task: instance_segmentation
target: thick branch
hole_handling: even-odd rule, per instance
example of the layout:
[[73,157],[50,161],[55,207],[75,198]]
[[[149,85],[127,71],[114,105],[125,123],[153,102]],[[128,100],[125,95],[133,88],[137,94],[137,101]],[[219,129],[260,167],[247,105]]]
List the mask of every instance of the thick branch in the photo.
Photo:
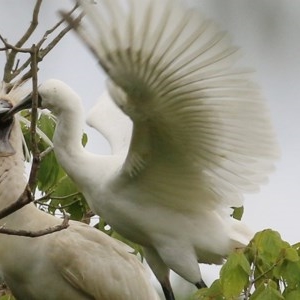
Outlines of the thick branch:
[[0,211],[0,219],[1,219],[7,216],[20,209],[26,205],[30,203],[34,200],[32,196],[31,190],[30,190],[29,186],[26,186],[25,190],[23,192],[17,200],[17,201],[5,208]]
[[9,49],[17,52],[26,53],[30,53],[32,52],[32,48],[21,48],[13,45],[9,43],[0,35],[0,39],[4,45],[5,46],[4,48],[0,48],[0,51],[9,50]]
[[39,49],[34,45],[32,47],[31,59],[32,81],[32,89],[33,87],[32,96],[32,106],[31,119],[30,136],[32,148],[33,161],[31,169],[28,183],[31,190],[35,190],[37,179],[37,173],[39,168],[40,162],[39,151],[38,147],[37,142],[36,128],[38,115],[37,111],[38,105],[38,78],[37,74],[38,70],[37,63],[38,65],[37,57]]

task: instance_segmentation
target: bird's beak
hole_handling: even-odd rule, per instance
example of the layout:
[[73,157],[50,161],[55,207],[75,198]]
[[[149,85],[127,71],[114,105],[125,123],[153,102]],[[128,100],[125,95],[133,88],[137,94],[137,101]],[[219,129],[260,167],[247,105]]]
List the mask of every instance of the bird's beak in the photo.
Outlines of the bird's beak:
[[[18,112],[25,109],[30,109],[32,106],[32,94],[30,94],[23,99],[17,104],[9,110],[8,111],[5,115],[5,118],[9,118],[11,117]],[[40,108],[41,104],[41,98],[42,97],[38,96],[38,105]]]
[[[32,107],[32,94],[30,94],[27,96],[16,105],[12,107],[12,104],[6,100],[0,100],[0,157],[12,156],[15,152],[9,141],[10,135],[12,128],[14,120],[13,116],[18,112],[24,109],[28,109]],[[40,95],[38,101],[38,106],[42,105],[41,104],[41,100]]]
[[13,107],[11,103],[7,100],[5,99],[0,99],[0,157],[6,157],[15,154],[15,151],[11,145],[9,141],[10,135],[12,129],[13,123],[14,120],[12,116],[8,117],[6,115],[12,108]]

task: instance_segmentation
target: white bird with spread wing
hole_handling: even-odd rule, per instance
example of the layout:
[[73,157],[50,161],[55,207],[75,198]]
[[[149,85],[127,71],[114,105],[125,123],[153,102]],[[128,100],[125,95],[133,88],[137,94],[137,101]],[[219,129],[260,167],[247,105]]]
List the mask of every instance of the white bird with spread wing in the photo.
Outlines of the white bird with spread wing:
[[[203,18],[197,11],[185,8],[175,0],[134,0],[122,1],[100,0],[97,5],[88,1],[79,1],[86,15],[87,25],[69,20],[97,58],[109,77],[108,88],[111,98],[107,95],[90,116],[89,123],[105,135],[112,146],[112,155],[98,156],[87,152],[81,145],[83,114],[80,99],[68,86],[56,80],[47,81],[38,88],[42,107],[52,110],[57,116],[58,122],[54,138],[54,146],[58,160],[84,193],[91,208],[102,217],[120,234],[144,247],[146,259],[162,286],[167,299],[175,299],[169,281],[169,269],[173,270],[199,288],[205,286],[200,273],[198,262],[221,264],[224,257],[234,249],[246,245],[252,235],[243,223],[230,217],[231,207],[242,206],[243,193],[256,191],[272,169],[276,155],[276,144],[265,104],[256,85],[252,82],[249,73],[234,66],[238,50],[231,45],[227,35],[219,31],[214,23]],[[16,111],[27,105],[25,101],[12,111]]]
[[[124,244],[111,238],[100,231],[80,222],[70,222],[70,226],[66,229],[52,234],[34,238],[0,234],[0,273],[12,291],[16,299],[27,300],[92,300],[117,299],[122,300],[159,299],[147,273],[137,257],[130,253],[131,249]],[[24,164],[22,144],[22,135],[19,122],[9,119],[3,122],[1,116],[10,108],[15,101],[19,92],[13,90],[7,95],[6,90],[6,85],[2,84],[0,88],[0,202],[0,210],[15,202],[24,190],[26,183],[24,175]],[[61,224],[61,220],[38,209],[33,204],[29,204],[0,221],[0,225],[10,229],[19,230],[36,231]]]

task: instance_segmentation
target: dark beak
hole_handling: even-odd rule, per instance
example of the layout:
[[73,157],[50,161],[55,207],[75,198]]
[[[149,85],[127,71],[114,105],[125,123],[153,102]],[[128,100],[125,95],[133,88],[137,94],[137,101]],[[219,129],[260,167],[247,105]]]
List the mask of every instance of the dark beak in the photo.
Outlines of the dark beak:
[[[11,103],[6,100],[0,100],[0,157],[4,157],[14,155],[15,151],[9,141],[11,132],[13,126],[14,118],[14,114],[22,110],[32,108],[32,94],[30,94],[27,96],[16,105],[13,107]],[[41,99],[38,95],[38,106],[42,105],[41,104]]]
[[13,125],[13,121],[14,121],[13,117],[6,117],[6,114],[12,109],[12,105],[8,100],[4,99],[0,99],[0,157],[6,157],[15,154],[15,151],[9,141],[10,136]]
[[[9,118],[13,117],[13,115],[22,110],[26,109],[30,109],[32,106],[32,94],[30,94],[27,96],[16,105],[9,110],[5,115],[5,118]],[[39,108],[41,104],[41,98],[42,97],[38,96],[38,104]]]

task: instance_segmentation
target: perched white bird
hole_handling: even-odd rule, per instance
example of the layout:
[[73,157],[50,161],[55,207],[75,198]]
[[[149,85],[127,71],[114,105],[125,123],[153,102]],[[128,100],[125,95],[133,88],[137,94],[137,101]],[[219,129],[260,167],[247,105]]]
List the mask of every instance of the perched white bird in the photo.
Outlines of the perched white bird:
[[[202,17],[198,11],[185,8],[175,0],[101,0],[97,5],[87,1],[79,1],[89,23],[85,26],[72,22],[80,36],[93,52],[108,75],[108,86],[110,97],[106,95],[90,116],[89,122],[107,137],[112,147],[112,155],[105,156],[90,154],[81,146],[81,137],[84,119],[82,105],[78,95],[62,82],[55,80],[47,81],[38,88],[42,107],[50,109],[57,117],[58,122],[54,137],[54,148],[59,161],[84,194],[92,210],[101,216],[120,234],[144,247],[146,259],[161,284],[167,299],[175,299],[169,280],[169,269],[173,270],[199,288],[205,286],[200,273],[198,262],[221,264],[224,257],[234,249],[246,245],[252,234],[243,223],[230,217],[231,207],[242,206],[243,193],[256,191],[272,169],[274,161],[277,156],[276,143],[266,107],[258,88],[251,80],[249,73],[234,66],[238,49],[232,46],[227,35],[219,30],[214,23]],[[12,113],[30,104],[25,99]]]
[[[41,237],[33,238],[15,236],[0,234],[0,273],[12,291],[16,299],[27,300],[92,300],[90,299],[105,300],[159,299],[157,294],[144,267],[135,255],[131,254],[129,249],[126,245],[83,223],[71,221],[67,229]],[[24,165],[20,124],[12,119],[5,122],[5,127],[0,116],[0,131],[8,132],[10,145],[16,153],[3,156],[0,152],[0,210],[17,200],[25,188],[26,182],[24,175]],[[33,204],[29,204],[0,221],[0,225],[10,229],[36,231],[60,224],[62,220],[38,210]],[[7,95],[5,91],[5,86],[3,83],[0,93],[0,113],[4,112],[15,100],[13,91]],[[7,143],[1,136],[0,145]]]

